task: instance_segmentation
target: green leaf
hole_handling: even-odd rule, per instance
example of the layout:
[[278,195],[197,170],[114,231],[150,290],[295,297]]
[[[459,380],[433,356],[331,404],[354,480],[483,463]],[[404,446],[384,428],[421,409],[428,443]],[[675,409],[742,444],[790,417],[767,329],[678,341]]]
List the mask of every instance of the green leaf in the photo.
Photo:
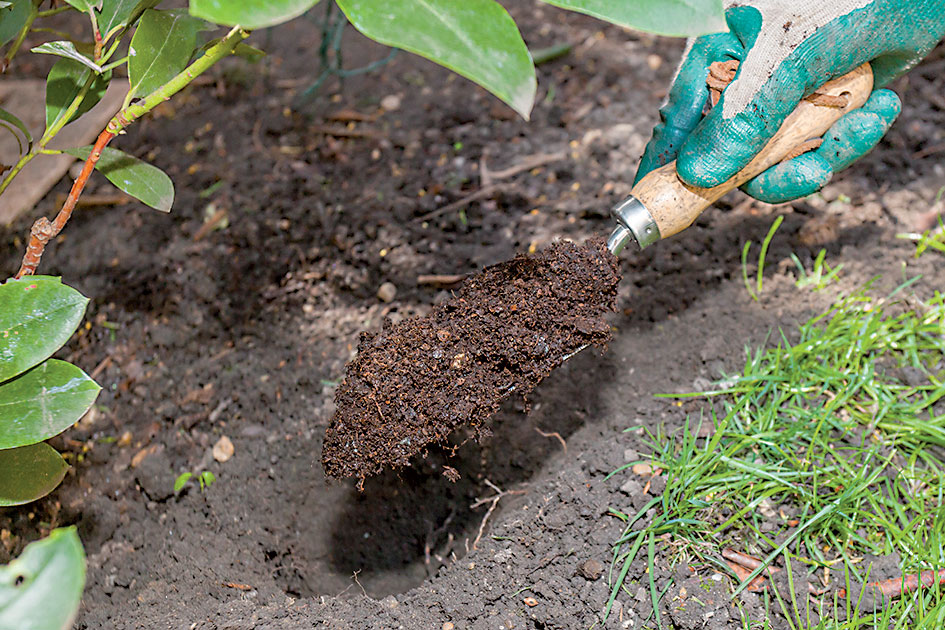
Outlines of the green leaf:
[[[46,495],[58,486],[69,467],[60,455],[52,448],[43,442],[38,444],[0,451],[0,508],[28,503]],[[0,586],[0,629],[17,628],[22,626],[5,626],[2,622],[4,611],[2,586]]]
[[88,299],[74,289],[61,283],[60,278],[47,276],[32,276],[17,280],[12,280],[0,286],[0,383],[9,379],[44,361],[63,345],[77,328],[84,315]]
[[194,474],[191,472],[184,472],[176,478],[173,488],[175,494],[181,491],[181,490],[191,478]]
[[474,81],[500,98],[527,119],[533,103],[536,90],[535,72],[529,52],[513,20],[501,5],[491,0],[337,0],[338,5],[357,29],[370,38],[387,45],[405,49],[441,64]]
[[[22,132],[27,140],[28,144],[27,150],[32,149],[32,136],[28,128],[19,118],[3,109],[0,107],[0,120],[4,121],[14,126]],[[22,144],[18,135],[10,128],[11,135],[12,133],[20,146],[20,152],[23,152]]]
[[71,628],[77,613],[85,582],[86,564],[84,552],[75,527],[54,529],[46,539],[29,544],[19,557],[6,566],[0,566],[0,630],[65,630]]
[[283,23],[301,15],[316,4],[319,0],[243,0],[236,2],[229,0],[190,0],[190,14],[218,24],[230,26],[239,25],[247,29],[258,29]]
[[102,5],[98,20],[99,29],[103,36],[117,27],[125,26],[134,22],[144,11],[157,5],[162,0],[102,0]]
[[0,1],[0,9],[5,9],[12,6],[12,2],[6,1]]
[[183,70],[186,66],[196,46],[197,36],[204,26],[202,21],[189,15],[183,10],[163,10],[149,9],[142,15],[131,41],[129,52],[128,70],[131,89],[128,98],[147,96]]
[[216,481],[215,475],[210,471],[202,471],[199,476],[199,480],[202,492],[205,489],[210,487],[210,485]]
[[30,52],[54,55],[77,61],[96,73],[99,74],[103,71],[100,66],[77,50],[75,44],[70,41],[56,41],[45,43],[39,46],[32,48]]
[[0,449],[8,449],[37,443],[59,434],[80,419],[93,404],[101,388],[81,369],[67,362],[54,359],[49,359],[38,366],[0,385],[0,416],[3,420],[0,430]]
[[30,15],[32,4],[32,0],[14,0],[11,7],[0,9],[0,46],[4,45],[15,38],[26,23]]
[[[88,80],[92,75],[92,71],[72,59],[59,59],[47,75],[46,92],[46,128],[48,129],[59,122],[65,111],[78,95]],[[111,76],[110,71],[95,77],[92,84],[75,113],[65,124],[78,118],[97,104],[103,96],[108,86]]]
[[93,8],[97,9],[101,9],[103,0],[97,0],[93,1],[87,0],[66,0],[67,3],[82,12],[87,13]]
[[[156,167],[116,149],[105,147],[95,168],[104,174],[106,178],[121,190],[153,208],[165,212],[170,212],[174,197],[173,183],[165,173]],[[83,159],[87,159],[91,150],[90,146],[69,149],[65,152]]]
[[611,0],[541,0],[549,4],[590,15],[622,26],[653,33],[672,36],[697,36],[727,30],[722,0],[630,0],[619,2]]

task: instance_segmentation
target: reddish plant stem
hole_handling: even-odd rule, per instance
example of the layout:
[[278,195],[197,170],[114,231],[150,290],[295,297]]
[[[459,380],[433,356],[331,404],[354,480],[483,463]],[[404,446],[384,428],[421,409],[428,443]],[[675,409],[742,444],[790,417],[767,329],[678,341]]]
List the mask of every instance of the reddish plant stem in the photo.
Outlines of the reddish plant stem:
[[39,264],[45,248],[49,241],[61,232],[68,221],[95,165],[98,161],[104,148],[115,137],[114,133],[106,129],[99,135],[93,148],[62,207],[52,223],[45,216],[38,219],[33,225],[30,232],[30,240],[20,268],[15,277],[18,279],[24,276],[34,274]]

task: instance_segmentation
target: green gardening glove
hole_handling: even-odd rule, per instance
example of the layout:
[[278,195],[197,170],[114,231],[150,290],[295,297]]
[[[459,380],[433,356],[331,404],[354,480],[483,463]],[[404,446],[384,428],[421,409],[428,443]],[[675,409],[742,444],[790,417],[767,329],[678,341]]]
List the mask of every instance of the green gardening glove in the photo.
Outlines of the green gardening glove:
[[[652,137],[644,153],[635,180],[675,159],[680,179],[694,186],[711,187],[726,181],[745,166],[769,140],[800,101],[824,83],[869,61],[879,88],[914,67],[945,35],[945,0],[725,0],[729,32],[704,36],[690,41]],[[744,185],[743,190],[763,202],[778,203],[809,195],[824,186],[832,176],[874,148],[902,109],[898,96],[889,89],[877,89],[863,106],[841,117],[826,134],[820,148],[770,168]],[[706,79],[711,62],[739,59],[738,73],[715,107],[703,117],[703,111],[708,95]]]

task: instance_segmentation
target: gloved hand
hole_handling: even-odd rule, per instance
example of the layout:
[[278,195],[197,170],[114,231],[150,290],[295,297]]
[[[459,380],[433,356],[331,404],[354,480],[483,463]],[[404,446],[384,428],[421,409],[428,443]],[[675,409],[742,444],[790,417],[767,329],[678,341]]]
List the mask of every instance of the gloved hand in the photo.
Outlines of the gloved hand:
[[[635,182],[654,169],[676,159],[679,176],[689,184],[707,188],[722,183],[744,167],[769,140],[802,98],[830,79],[844,74],[865,62],[870,62],[879,88],[914,67],[945,35],[945,2],[941,0],[725,0],[729,32],[709,35],[689,41],[676,77],[637,172]],[[763,202],[780,203],[819,191],[835,174],[874,148],[902,109],[898,96],[889,89],[876,89],[864,106],[841,117],[826,134],[820,148],[772,167],[743,186],[744,191]],[[711,62],[739,59],[738,73],[714,109],[702,116],[708,93],[706,78]]]

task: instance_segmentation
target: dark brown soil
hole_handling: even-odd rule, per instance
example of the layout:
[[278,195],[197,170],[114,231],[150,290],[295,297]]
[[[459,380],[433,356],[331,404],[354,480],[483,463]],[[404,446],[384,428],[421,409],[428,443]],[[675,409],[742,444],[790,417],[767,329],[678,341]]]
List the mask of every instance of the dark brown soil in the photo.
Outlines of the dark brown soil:
[[[43,501],[0,512],[0,563],[54,526],[76,524],[88,556],[88,579],[76,627],[81,630],[364,630],[368,629],[557,630],[655,627],[648,578],[656,581],[664,629],[723,630],[743,626],[728,574],[679,561],[676,542],[658,539],[653,575],[642,556],[631,568],[608,621],[602,621],[614,544],[624,527],[608,508],[633,513],[662,492],[660,482],[613,470],[652,451],[645,434],[668,435],[701,409],[653,395],[703,389],[743,365],[745,346],[774,342],[838,296],[881,274],[888,288],[921,273],[924,280],[908,288],[922,295],[945,286],[945,259],[931,251],[916,261],[913,244],[894,236],[926,226],[945,178],[945,74],[942,48],[893,87],[903,98],[904,112],[879,147],[815,196],[779,207],[756,203],[735,192],[705,213],[685,232],[638,253],[624,251],[608,353],[582,352],[557,369],[529,396],[530,413],[512,397],[487,424],[493,436],[476,444],[460,431],[406,467],[367,478],[363,488],[326,480],[319,458],[336,391],[362,331],[427,313],[449,295],[417,282],[418,275],[464,275],[565,237],[577,242],[612,230],[608,209],[626,194],[684,42],[643,36],[528,0],[507,3],[531,48],[573,42],[572,54],[539,67],[539,97],[530,122],[519,120],[484,91],[432,64],[403,53],[381,72],[327,85],[306,115],[291,110],[297,94],[311,83],[320,27],[307,17],[252,36],[252,42],[272,53],[257,67],[233,59],[115,140],[116,146],[168,171],[178,193],[170,216],[136,205],[80,208],[43,260],[40,272],[57,275],[92,298],[84,325],[60,355],[89,371],[103,387],[94,412],[54,442],[73,466],[63,485]],[[15,273],[32,219],[51,214],[71,183],[65,177],[33,215],[0,232],[0,277]],[[742,280],[741,249],[747,239],[759,244],[777,215],[786,217],[768,249],[761,300],[750,299]],[[838,280],[821,292],[797,288],[792,252],[808,268],[822,246],[831,267],[844,264]],[[484,164],[495,173],[552,152],[563,159],[498,180],[493,192],[449,213],[437,211],[482,189]],[[777,605],[744,591],[737,603],[758,627],[790,628]],[[385,57],[387,52],[348,30],[345,37],[348,67]],[[174,494],[176,475],[204,469],[218,478],[204,493],[193,484]],[[233,440],[235,455],[221,464],[210,449],[223,435]],[[228,219],[197,238],[209,217],[222,208]],[[387,281],[398,287],[394,301],[382,302],[375,294]],[[89,194],[111,194],[110,184],[94,173]],[[11,72],[43,78],[42,68],[16,62]],[[581,570],[590,559],[606,567],[602,575]],[[895,557],[879,571],[877,577],[895,576]],[[387,95],[400,98],[396,110],[378,106]],[[447,464],[462,475],[455,484],[443,475]],[[746,270],[755,279],[756,244]],[[675,615],[685,587],[690,605]]]
[[464,281],[457,295],[435,306],[427,316],[409,318],[395,325],[386,320],[382,331],[362,334],[356,359],[349,364],[335,398],[337,409],[326,432],[321,459],[328,477],[369,476],[388,466],[403,467],[432,443],[444,443],[452,432],[464,424],[483,433],[485,421],[497,412],[502,402],[513,395],[524,398],[565,359],[592,344],[604,348],[611,337],[610,326],[602,317],[615,309],[619,271],[617,260],[607,249],[604,239],[598,237],[581,246],[561,240],[536,255],[524,255],[490,267]]

